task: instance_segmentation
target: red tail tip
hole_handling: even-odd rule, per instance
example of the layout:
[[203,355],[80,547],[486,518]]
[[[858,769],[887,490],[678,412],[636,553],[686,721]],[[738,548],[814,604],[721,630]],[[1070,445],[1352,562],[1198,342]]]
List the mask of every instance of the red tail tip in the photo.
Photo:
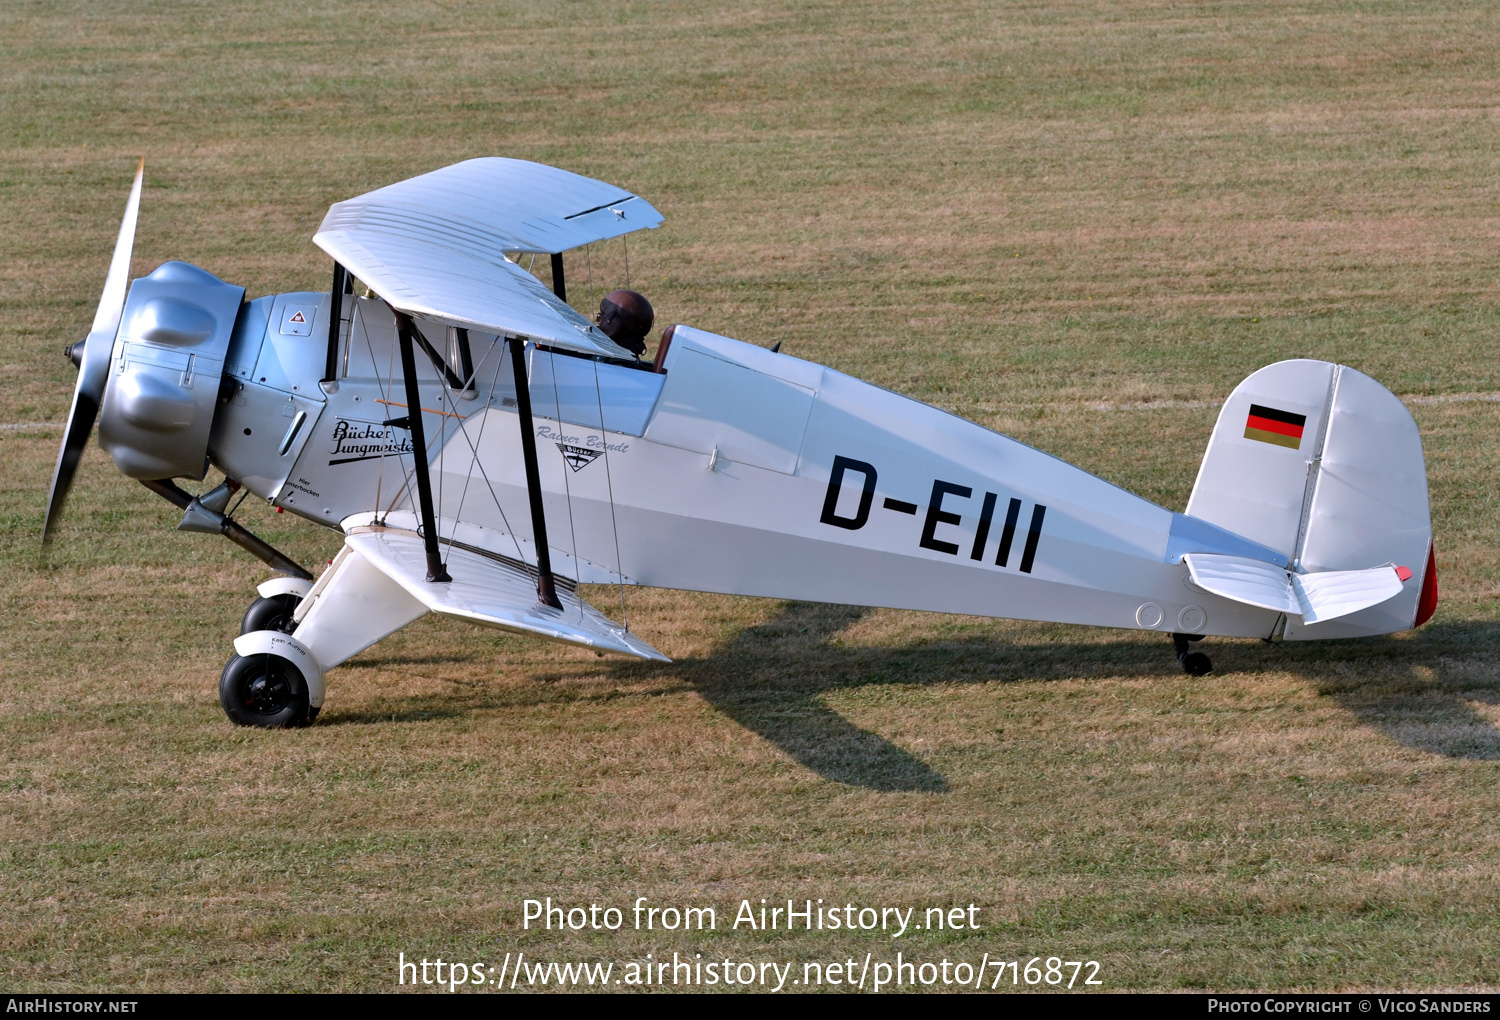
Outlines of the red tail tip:
[[1439,599],[1434,547],[1430,547],[1428,561],[1422,584],[1414,626],[1420,626],[1427,622],[1434,614]]

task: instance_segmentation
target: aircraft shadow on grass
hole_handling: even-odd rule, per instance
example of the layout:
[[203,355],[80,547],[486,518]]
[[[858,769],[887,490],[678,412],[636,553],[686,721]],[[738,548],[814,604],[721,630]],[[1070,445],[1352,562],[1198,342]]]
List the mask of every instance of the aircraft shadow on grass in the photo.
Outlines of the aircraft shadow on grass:
[[[1183,676],[1164,635],[1115,642],[1016,644],[979,637],[892,647],[837,646],[831,640],[866,614],[865,608],[791,602],[767,622],[740,632],[711,654],[666,665],[620,663],[614,671],[622,674],[675,673],[718,709],[828,780],[883,791],[947,791],[947,779],[915,756],[843,718],[822,700],[827,692],[884,683],[984,683],[1130,675],[1161,675],[1170,683],[1204,684],[1214,679]],[[1412,639],[1372,638],[1333,643],[1217,644],[1212,650],[1226,669],[1241,672],[1287,671],[1304,678],[1320,697],[1330,698],[1365,724],[1414,749],[1454,758],[1500,760],[1500,730],[1473,707],[1474,702],[1500,707],[1500,679],[1488,664],[1500,642],[1500,624],[1468,622],[1430,625]]]
[[1283,667],[1306,678],[1320,697],[1330,698],[1369,727],[1410,748],[1457,759],[1500,760],[1500,729],[1474,705],[1500,706],[1500,674],[1493,665],[1500,646],[1500,624],[1480,621],[1429,624],[1411,638],[1370,638],[1324,644],[1280,644],[1290,661]]
[[621,670],[635,673],[671,670],[721,713],[770,742],[799,763],[830,781],[886,792],[947,792],[948,780],[917,757],[871,731],[854,724],[824,702],[824,693],[896,680],[884,649],[842,649],[831,643],[837,634],[861,619],[869,610],[860,607],[789,602],[769,621],[736,634],[722,646],[704,657],[683,659],[654,669],[644,664],[620,664]]
[[[939,671],[931,653],[948,660],[955,655],[915,647],[893,661],[885,648],[838,648],[830,640],[869,612],[859,607],[790,602],[768,622],[739,632],[710,654],[662,663],[614,660],[605,675],[622,683],[658,677],[697,692],[719,711],[764,738],[797,761],[830,781],[882,791],[946,792],[947,780],[915,756],[841,716],[821,700],[825,692],[885,682],[919,682]],[[320,725],[363,724],[416,721],[460,715],[485,706],[482,693],[476,690],[438,702],[428,697],[397,709],[332,713]],[[360,657],[354,664],[375,668],[438,662],[434,659]],[[543,683],[579,676],[576,672],[539,674],[534,678]],[[993,669],[965,678],[974,681],[994,679]]]
[[[1218,673],[1198,679],[1182,675],[1164,634],[1116,642],[1017,644],[980,637],[929,640],[897,647],[839,644],[835,639],[869,612],[861,607],[788,602],[770,620],[739,632],[709,654],[663,663],[613,661],[605,675],[622,682],[658,677],[676,681],[813,772],[833,782],[884,792],[947,792],[948,779],[913,754],[846,719],[825,702],[827,693],[881,684],[987,683],[1132,675],[1157,676],[1172,684],[1213,684]],[[1500,681],[1490,663],[1500,642],[1500,623],[1462,622],[1428,625],[1414,639],[1372,638],[1333,643],[1206,643],[1223,672],[1289,672],[1303,678],[1320,697],[1331,699],[1363,723],[1414,749],[1459,759],[1500,760],[1500,730],[1472,706],[1476,703],[1500,707]],[[337,714],[329,723],[412,721],[461,714],[483,706],[479,689],[456,699],[388,712]],[[544,683],[578,676],[570,671],[535,676]],[[360,660],[363,665],[384,665],[386,660]]]

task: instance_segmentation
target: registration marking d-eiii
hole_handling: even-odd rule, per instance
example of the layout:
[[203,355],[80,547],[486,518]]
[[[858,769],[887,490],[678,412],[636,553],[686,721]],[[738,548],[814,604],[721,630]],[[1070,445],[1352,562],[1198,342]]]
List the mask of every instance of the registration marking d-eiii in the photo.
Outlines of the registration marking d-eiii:
[[[861,530],[868,521],[876,491],[878,472],[872,463],[835,455],[820,518],[820,523],[852,531]],[[938,528],[961,526],[963,516],[944,506],[948,499],[973,499],[972,487],[936,478],[932,484],[918,545],[923,548],[957,557],[960,545],[941,536]],[[985,491],[969,555],[972,560],[984,561],[999,494]],[[1008,502],[994,562],[995,566],[1008,567],[1023,504],[1021,499],[1012,496]],[[1039,503],[1033,506],[1018,568],[1021,572],[1032,573],[1047,508]],[[846,476],[852,473],[863,476],[859,498],[853,517],[838,513]],[[886,496],[881,503],[884,509],[915,517],[919,510],[918,504]]]

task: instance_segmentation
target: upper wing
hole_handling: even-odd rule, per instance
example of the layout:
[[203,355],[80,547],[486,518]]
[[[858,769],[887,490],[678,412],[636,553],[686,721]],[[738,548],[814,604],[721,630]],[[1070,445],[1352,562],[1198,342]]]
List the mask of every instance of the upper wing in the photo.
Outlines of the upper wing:
[[559,169],[521,160],[494,157],[469,160],[332,205],[313,240],[396,309],[487,333],[524,336],[551,346],[617,358],[631,356],[506,256],[507,252],[557,253],[576,246],[659,225],[663,217],[644,200],[614,186]]

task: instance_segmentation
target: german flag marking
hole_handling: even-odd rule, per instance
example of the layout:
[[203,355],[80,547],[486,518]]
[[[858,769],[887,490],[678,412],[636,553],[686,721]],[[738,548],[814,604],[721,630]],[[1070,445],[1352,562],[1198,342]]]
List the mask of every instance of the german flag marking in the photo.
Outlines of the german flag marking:
[[1255,404],[1251,404],[1244,434],[1245,438],[1293,449],[1300,447],[1307,416]]

